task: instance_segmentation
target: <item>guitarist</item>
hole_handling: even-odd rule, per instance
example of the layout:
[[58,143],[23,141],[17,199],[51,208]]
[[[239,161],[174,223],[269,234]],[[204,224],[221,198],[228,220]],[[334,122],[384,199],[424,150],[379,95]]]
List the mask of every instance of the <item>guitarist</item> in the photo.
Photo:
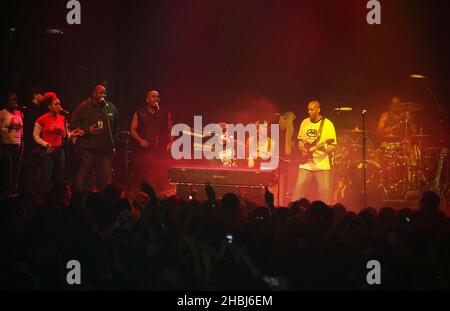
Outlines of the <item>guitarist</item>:
[[292,199],[294,201],[307,196],[310,186],[315,178],[318,188],[320,199],[326,203],[330,203],[331,197],[331,175],[330,154],[335,150],[336,144],[336,134],[334,126],[332,122],[321,115],[320,103],[314,100],[309,102],[307,108],[309,117],[302,121],[298,135],[300,156],[300,162],[298,176]]

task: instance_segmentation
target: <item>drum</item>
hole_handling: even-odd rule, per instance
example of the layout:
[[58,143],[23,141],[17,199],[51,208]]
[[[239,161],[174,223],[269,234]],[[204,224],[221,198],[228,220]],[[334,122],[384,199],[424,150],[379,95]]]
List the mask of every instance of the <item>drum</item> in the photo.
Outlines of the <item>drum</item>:
[[[335,191],[334,196],[334,201],[343,203],[350,206],[360,206],[361,198],[363,171],[363,163],[359,160],[351,163],[351,164],[344,174],[339,174],[339,171],[335,171],[334,178],[334,187]],[[386,195],[385,183],[384,178],[384,173],[380,164],[374,160],[366,160],[366,203],[369,205],[378,206],[381,201]]]
[[386,141],[381,143],[377,151],[380,163],[383,168],[386,189],[390,189],[391,192],[395,193],[396,198],[398,192],[404,192],[408,190],[416,190],[420,188],[421,180],[419,167],[420,151],[418,146],[414,144],[401,142]]
[[[338,137],[338,142],[334,157],[333,176],[335,193],[333,198],[335,202],[341,202],[350,206],[359,206],[361,197],[362,167],[362,152],[361,135],[342,135]],[[373,142],[368,136],[366,142],[366,191],[368,204],[375,204],[380,201],[383,196],[383,184],[384,184],[382,167],[379,161],[377,151]]]
[[[338,137],[338,142],[333,158],[333,163],[338,169],[347,170],[354,165],[354,163],[362,159],[362,148],[361,139],[360,135],[342,135]],[[366,160],[372,160],[378,162],[378,158],[377,151],[371,139],[367,137],[366,142]]]
[[379,155],[381,159],[387,161],[391,161],[395,159],[403,159],[402,156],[403,156],[402,145],[400,142],[382,142],[377,150],[377,154]]

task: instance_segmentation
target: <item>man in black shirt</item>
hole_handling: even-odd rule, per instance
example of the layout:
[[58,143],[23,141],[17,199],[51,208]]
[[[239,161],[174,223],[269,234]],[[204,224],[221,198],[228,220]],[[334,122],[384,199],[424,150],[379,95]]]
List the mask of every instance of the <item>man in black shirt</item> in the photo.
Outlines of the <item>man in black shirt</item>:
[[146,104],[134,113],[130,127],[131,135],[138,145],[135,151],[134,162],[134,170],[137,182],[144,180],[149,181],[157,192],[163,191],[167,185],[168,181],[167,177],[168,163],[172,138],[171,134],[172,122],[172,114],[159,107],[160,99],[159,91],[152,90],[147,93]]
[[106,96],[106,89],[104,85],[98,84],[94,89],[91,97],[79,104],[74,112],[70,122],[70,127],[72,130],[78,128],[84,131],[85,135],[78,138],[76,143],[78,154],[79,167],[76,173],[74,186],[76,191],[85,190],[89,185],[91,174],[95,174],[96,181],[93,186],[100,190],[110,183],[112,178],[112,165],[111,157],[115,154],[116,150],[115,142],[116,142],[120,133],[117,108],[111,103],[105,100]]
[[24,113],[24,160],[22,172],[22,188],[26,191],[31,192],[35,192],[37,188],[36,187],[37,182],[41,173],[41,160],[39,149],[33,137],[35,122],[40,116],[48,112],[48,108],[42,104],[45,91],[43,87],[38,86],[32,88],[31,95],[31,101],[25,106]]

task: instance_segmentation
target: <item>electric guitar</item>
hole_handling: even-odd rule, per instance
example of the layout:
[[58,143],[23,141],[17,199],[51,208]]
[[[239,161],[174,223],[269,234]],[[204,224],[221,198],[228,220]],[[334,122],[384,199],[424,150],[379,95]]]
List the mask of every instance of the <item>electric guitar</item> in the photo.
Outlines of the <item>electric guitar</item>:
[[429,189],[430,190],[438,194],[440,194],[445,190],[443,186],[444,185],[440,185],[440,181],[443,165],[444,160],[447,156],[449,152],[449,148],[442,148],[441,151],[439,160],[436,173],[436,176]]
[[300,164],[304,164],[313,159],[313,153],[317,150],[321,148],[326,145],[334,143],[336,141],[333,139],[327,139],[326,141],[318,144],[317,141],[315,141],[311,143],[305,143],[304,146],[306,150],[307,151],[300,154],[300,158],[299,160]]

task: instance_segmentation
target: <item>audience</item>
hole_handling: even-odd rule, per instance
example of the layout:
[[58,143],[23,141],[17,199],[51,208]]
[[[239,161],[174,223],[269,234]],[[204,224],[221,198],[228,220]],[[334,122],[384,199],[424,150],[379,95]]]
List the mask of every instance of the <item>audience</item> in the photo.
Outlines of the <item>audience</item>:
[[[66,283],[67,261],[75,259],[82,263],[83,281],[75,290],[374,290],[448,290],[450,286],[450,224],[440,208],[440,197],[432,192],[424,192],[418,210],[408,208],[397,210],[387,207],[378,210],[369,207],[357,213],[347,211],[346,207],[340,204],[329,206],[320,201],[309,202],[306,198],[292,203],[288,208],[273,208],[273,195],[266,193],[267,206],[252,206],[250,202],[242,202],[232,192],[216,199],[213,187],[206,186],[208,200],[204,202],[182,200],[176,196],[158,199],[149,183],[142,183],[141,191],[132,198],[125,198],[121,187],[115,184],[108,185],[100,192],[72,193],[70,185],[63,182],[55,184],[41,202],[29,194],[3,199],[0,238],[3,246],[0,275],[2,289],[33,290],[74,290]],[[374,287],[366,283],[367,263],[371,260],[378,260],[382,267],[382,284]]]

